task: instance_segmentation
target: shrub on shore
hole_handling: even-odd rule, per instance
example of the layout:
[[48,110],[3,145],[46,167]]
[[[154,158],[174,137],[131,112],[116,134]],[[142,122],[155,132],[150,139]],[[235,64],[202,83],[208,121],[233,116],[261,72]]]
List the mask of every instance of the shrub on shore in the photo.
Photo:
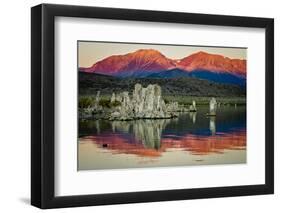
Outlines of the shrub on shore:
[[93,97],[80,97],[79,100],[79,108],[87,108],[93,106],[95,103],[95,101]]

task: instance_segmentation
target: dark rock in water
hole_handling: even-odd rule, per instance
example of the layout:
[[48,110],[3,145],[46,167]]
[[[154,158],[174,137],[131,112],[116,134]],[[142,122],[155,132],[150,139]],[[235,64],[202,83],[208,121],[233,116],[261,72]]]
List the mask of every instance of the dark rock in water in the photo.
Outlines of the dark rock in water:
[[106,148],[107,146],[108,148],[108,144],[102,144],[102,147]]

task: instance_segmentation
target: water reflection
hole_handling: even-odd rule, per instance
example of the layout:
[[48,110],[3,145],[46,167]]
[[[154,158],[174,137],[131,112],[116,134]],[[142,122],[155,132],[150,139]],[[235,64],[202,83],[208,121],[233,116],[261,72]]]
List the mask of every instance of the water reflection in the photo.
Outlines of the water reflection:
[[[245,150],[246,148],[246,117],[245,108],[237,108],[232,111],[227,108],[216,116],[206,117],[205,111],[201,111],[181,114],[178,118],[172,119],[149,119],[129,121],[106,121],[102,120],[88,121],[79,121],[79,146],[81,161],[79,164],[82,169],[87,165],[91,164],[90,168],[94,169],[99,167],[103,168],[127,168],[130,163],[134,162],[135,158],[131,159],[132,162],[127,162],[128,155],[150,159],[157,159],[161,165],[174,165],[181,160],[177,159],[183,154],[187,156],[211,156],[204,160],[204,163],[214,164],[219,163],[245,162],[246,156]],[[112,162],[108,166],[100,167],[100,161],[108,161]],[[238,153],[236,157],[227,156],[228,153],[235,150]],[[188,163],[191,159],[182,157],[182,162]],[[135,162],[131,167],[140,167],[139,162]],[[112,163],[113,155],[118,157],[113,159],[117,165],[114,167]],[[173,157],[167,157],[167,153],[174,153]],[[215,155],[225,156],[225,158],[212,156]],[[154,165],[150,160],[147,165]],[[102,152],[102,155],[97,154]],[[203,161],[202,159],[196,160]]]
[[102,134],[98,136],[87,136],[82,138],[80,142],[84,142],[98,144],[100,148],[105,149],[111,150],[113,154],[134,154],[139,156],[156,157],[161,156],[161,153],[164,152],[169,151],[169,149],[177,149],[190,152],[195,155],[203,155],[211,153],[224,153],[224,150],[244,150],[246,147],[246,136],[245,131],[239,131],[232,134],[227,134],[207,136],[203,136],[199,137],[195,135],[188,135],[179,137],[172,135],[163,137],[161,140],[157,138],[156,141],[153,134],[146,135],[144,138],[136,136],[133,138],[120,134]]
[[132,132],[134,136],[136,141],[140,141],[144,146],[146,148],[156,149],[156,150],[160,149],[161,145],[161,140],[162,132],[165,127],[165,126],[168,121],[166,120],[160,119],[162,120],[136,120],[132,125]]
[[[128,121],[127,122],[121,121],[115,121],[111,122],[105,121],[95,121],[95,126],[100,127],[100,123],[108,123],[108,125],[111,125],[112,132],[110,134],[108,130],[101,133],[100,130],[97,130],[95,135],[87,136],[89,137],[83,137],[88,139],[91,138],[94,142],[102,145],[107,148],[112,147],[112,143],[118,143],[118,146],[113,147],[125,147],[126,149],[135,146],[138,148],[153,149],[157,150],[161,148],[161,144],[162,132],[165,128],[170,119],[162,119],[154,120],[146,119],[142,120]],[[129,145],[125,144],[121,145],[122,141],[124,143],[129,143]],[[86,125],[92,123],[88,121]],[[92,126],[91,124],[91,128],[95,128]]]

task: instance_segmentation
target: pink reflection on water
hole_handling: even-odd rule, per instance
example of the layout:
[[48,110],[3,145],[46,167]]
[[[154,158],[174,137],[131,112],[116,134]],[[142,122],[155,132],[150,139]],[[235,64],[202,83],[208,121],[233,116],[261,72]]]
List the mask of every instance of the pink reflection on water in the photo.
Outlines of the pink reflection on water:
[[86,138],[88,142],[96,144],[103,150],[109,151],[113,154],[131,154],[143,157],[151,157],[156,158],[161,156],[163,152],[171,151],[176,150],[180,150],[185,151],[194,155],[207,155],[213,153],[219,154],[223,154],[227,150],[246,150],[246,130],[228,133],[217,133],[216,135],[204,136],[189,134],[184,136],[166,135],[161,139],[160,144],[161,144],[158,149],[150,148],[146,146],[145,142],[131,136],[119,134],[101,134],[93,136],[87,136],[80,139],[81,143]]
[[212,153],[224,153],[225,150],[246,150],[246,134],[245,130],[240,132],[228,133],[224,134],[220,134],[208,136],[189,135],[179,138],[163,138],[161,144],[163,147],[172,148],[176,147],[176,148],[184,150],[189,152],[194,155],[206,155]]

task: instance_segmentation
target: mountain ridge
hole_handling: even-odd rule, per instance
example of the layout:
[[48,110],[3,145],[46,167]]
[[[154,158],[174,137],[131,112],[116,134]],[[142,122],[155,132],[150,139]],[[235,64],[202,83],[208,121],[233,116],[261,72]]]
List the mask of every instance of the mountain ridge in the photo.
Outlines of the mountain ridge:
[[127,73],[127,76],[132,75],[138,72],[152,72],[165,70],[180,69],[187,72],[191,72],[195,70],[208,70],[211,72],[224,73],[228,73],[241,76],[246,76],[246,59],[232,59],[216,54],[212,54],[201,51],[198,52],[185,57],[181,59],[174,60],[167,57],[157,50],[151,49],[140,49],[134,52],[121,55],[113,55],[103,59],[95,63],[90,67],[85,68],[83,67],[79,68],[80,71],[85,72],[96,73],[110,75],[122,75],[122,73]]
[[102,93],[105,95],[110,95],[114,92],[116,93],[126,91],[131,91],[134,87],[136,83],[140,83],[144,86],[148,86],[150,84],[158,84],[162,89],[163,95],[167,96],[178,96],[185,95],[183,96],[210,97],[246,97],[246,91],[245,89],[233,84],[213,83],[210,81],[196,78],[192,77],[184,77],[175,79],[173,78],[170,79],[166,78],[123,78],[100,74],[93,73],[79,72],[79,94],[84,95],[95,94],[102,89]]

